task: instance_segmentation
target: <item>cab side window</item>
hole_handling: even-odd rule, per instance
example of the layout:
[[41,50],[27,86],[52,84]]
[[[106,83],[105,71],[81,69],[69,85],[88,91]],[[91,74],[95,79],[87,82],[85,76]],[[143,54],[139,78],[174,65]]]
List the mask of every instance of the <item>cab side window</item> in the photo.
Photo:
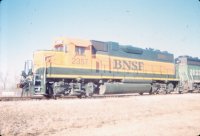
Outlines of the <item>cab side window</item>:
[[64,51],[64,49],[63,45],[56,45],[55,48],[56,51]]
[[77,55],[85,55],[85,47],[76,46],[75,49],[76,56]]
[[65,45],[66,46],[60,45],[56,45],[55,47],[55,51],[63,52],[67,52],[67,46]]

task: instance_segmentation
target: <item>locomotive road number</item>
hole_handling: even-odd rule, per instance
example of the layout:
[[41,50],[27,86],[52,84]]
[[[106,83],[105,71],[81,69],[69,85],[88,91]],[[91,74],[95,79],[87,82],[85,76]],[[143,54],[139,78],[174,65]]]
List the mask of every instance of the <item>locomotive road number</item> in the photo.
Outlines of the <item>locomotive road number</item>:
[[87,64],[88,63],[88,59],[82,58],[74,58],[76,57],[72,58],[72,64]]

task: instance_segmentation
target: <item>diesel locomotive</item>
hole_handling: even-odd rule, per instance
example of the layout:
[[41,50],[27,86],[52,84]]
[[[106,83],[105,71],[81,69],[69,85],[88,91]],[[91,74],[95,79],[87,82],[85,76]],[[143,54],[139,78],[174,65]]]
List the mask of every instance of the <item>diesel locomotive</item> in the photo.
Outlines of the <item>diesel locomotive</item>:
[[43,95],[51,97],[59,95],[73,95],[79,97],[85,96],[89,97],[95,94],[103,95],[108,94],[140,93],[138,94],[148,93],[152,94],[157,93],[169,93],[176,90],[180,93],[184,90],[192,90],[200,88],[199,80],[200,78],[200,60],[188,57],[189,56],[181,56],[175,60],[174,55],[165,51],[164,52],[152,49],[144,49],[128,45],[121,45],[116,42],[105,42],[93,40],[85,40],[66,38],[62,37],[55,40],[52,50],[40,50],[34,52],[32,61],[26,61],[24,70],[22,73],[22,79],[20,85],[23,91],[21,92],[31,92],[32,95]]

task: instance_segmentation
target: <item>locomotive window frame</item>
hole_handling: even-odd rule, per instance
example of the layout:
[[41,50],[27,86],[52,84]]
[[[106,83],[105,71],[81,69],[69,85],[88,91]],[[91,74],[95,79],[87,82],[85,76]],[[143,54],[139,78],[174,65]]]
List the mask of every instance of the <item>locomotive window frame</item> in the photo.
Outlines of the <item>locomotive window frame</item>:
[[67,53],[67,45],[65,43],[64,48],[64,52]]
[[64,51],[65,53],[65,48],[63,44],[58,44],[60,45],[55,45],[54,47],[55,51],[62,52]]
[[80,55],[84,56],[85,54],[85,52],[86,48],[81,46],[75,46],[75,53],[76,55]]

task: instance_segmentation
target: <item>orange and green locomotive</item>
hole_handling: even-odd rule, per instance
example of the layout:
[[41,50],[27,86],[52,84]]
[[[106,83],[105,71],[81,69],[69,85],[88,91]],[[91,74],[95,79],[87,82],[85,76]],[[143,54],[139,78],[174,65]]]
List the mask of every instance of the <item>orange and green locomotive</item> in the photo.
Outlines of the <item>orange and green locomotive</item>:
[[84,95],[87,96],[91,96],[94,94],[112,94],[135,93],[155,93],[164,92],[168,93],[174,90],[179,83],[176,76],[174,58],[173,54],[166,52],[162,52],[158,50],[148,49],[143,49],[129,45],[121,45],[116,42],[106,42],[91,40],[84,40],[65,38],[58,38],[54,43],[52,50],[43,50],[34,52],[32,66],[30,74],[24,74],[24,79],[31,76],[33,80],[23,89],[30,90],[35,94],[40,94],[49,96],[62,95],[75,95],[80,97]]

